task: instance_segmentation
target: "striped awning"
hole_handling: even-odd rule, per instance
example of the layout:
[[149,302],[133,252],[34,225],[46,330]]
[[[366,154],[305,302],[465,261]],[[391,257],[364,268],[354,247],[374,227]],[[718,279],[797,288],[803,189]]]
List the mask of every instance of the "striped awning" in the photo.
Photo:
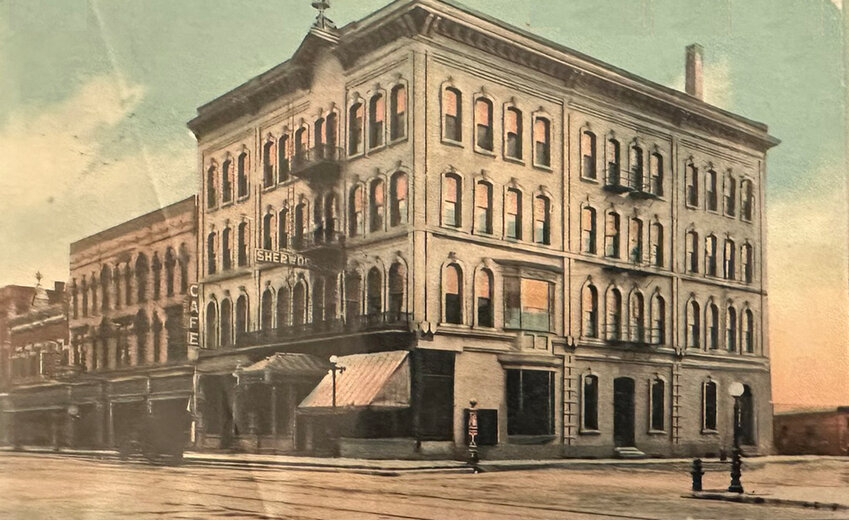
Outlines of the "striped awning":
[[338,366],[345,370],[336,373],[336,408],[333,407],[333,388],[332,375],[329,371],[317,386],[301,403],[298,408],[299,412],[312,414],[343,413],[362,409],[383,410],[394,410],[408,408],[410,404],[410,371],[407,351],[392,351],[386,352],[343,356],[338,359]]

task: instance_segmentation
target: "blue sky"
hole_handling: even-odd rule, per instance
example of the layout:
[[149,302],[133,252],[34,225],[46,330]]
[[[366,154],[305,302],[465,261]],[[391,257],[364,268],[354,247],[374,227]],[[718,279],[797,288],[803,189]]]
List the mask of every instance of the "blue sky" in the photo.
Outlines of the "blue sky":
[[[291,56],[314,18],[309,0],[235,1],[227,0],[0,0],[0,156],[0,192],[5,196],[0,227],[0,283],[33,283],[38,268],[50,279],[66,279],[68,243],[197,191],[194,139],[185,125],[199,106]],[[685,45],[699,41],[705,48],[706,101],[765,123],[783,142],[769,156],[770,274],[771,315],[777,377],[788,378],[796,365],[819,367],[824,352],[831,352],[846,364],[847,225],[844,156],[843,24],[841,10],[830,0],[539,0],[465,0],[465,5],[665,85],[681,88]],[[340,25],[360,18],[386,4],[385,0],[335,0],[328,15]],[[808,402],[816,387],[780,395],[783,402]],[[827,331],[813,341],[802,327],[792,327],[803,309],[807,326]],[[839,387],[820,400],[849,400],[846,382]],[[806,289],[797,290],[800,273]]]

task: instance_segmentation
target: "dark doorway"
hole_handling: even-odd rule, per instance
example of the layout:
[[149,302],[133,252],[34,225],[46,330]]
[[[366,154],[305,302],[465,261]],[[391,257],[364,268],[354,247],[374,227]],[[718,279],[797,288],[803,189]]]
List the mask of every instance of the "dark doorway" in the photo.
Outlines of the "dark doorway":
[[741,418],[740,443],[743,445],[756,445],[755,426],[755,406],[752,391],[748,385],[744,385],[744,391],[740,399],[741,412],[740,416]]
[[614,380],[614,442],[616,447],[632,447],[635,445],[634,392],[634,379],[622,377]]

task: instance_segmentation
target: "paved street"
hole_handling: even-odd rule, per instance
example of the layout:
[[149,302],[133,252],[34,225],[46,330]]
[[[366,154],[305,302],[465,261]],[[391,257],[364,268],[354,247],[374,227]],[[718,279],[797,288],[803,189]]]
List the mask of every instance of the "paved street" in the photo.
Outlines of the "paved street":
[[[689,476],[681,471],[628,467],[497,472],[478,474],[408,474],[392,477],[349,473],[266,469],[238,469],[204,466],[162,467],[135,462],[101,461],[40,454],[1,453],[0,458],[0,519],[58,519],[145,518],[350,519],[560,519],[564,518],[729,519],[768,518],[772,520],[849,518],[849,511],[836,512],[780,506],[738,504],[681,498],[689,489]],[[747,490],[762,491],[796,483],[806,488],[785,490],[812,501],[814,496],[849,496],[849,460],[817,460],[791,464],[769,464],[743,474]],[[726,473],[707,473],[704,487],[718,489],[728,485]]]

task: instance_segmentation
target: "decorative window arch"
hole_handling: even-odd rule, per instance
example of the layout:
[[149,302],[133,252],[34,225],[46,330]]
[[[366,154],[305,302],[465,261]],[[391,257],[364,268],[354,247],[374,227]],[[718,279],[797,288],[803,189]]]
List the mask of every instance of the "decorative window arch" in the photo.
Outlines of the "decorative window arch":
[[592,206],[586,205],[581,208],[581,248],[582,252],[593,255],[597,253],[597,227],[596,210]]
[[377,92],[371,96],[369,103],[369,124],[369,149],[374,149],[384,145],[385,140],[386,120],[386,98],[383,92]]
[[390,140],[395,141],[406,137],[407,129],[407,89],[405,84],[401,83],[394,86],[391,91],[390,96]]
[[533,129],[534,155],[534,166],[543,167],[547,168],[551,166],[551,144],[552,138],[551,121],[547,116],[541,115],[535,115]]
[[273,136],[269,135],[263,146],[263,186],[266,188],[273,186],[275,183],[276,170],[277,164],[276,142]]
[[637,191],[645,191],[646,182],[645,175],[645,155],[643,147],[639,141],[635,139],[631,144],[629,148],[630,174],[630,184],[631,188]]
[[711,350],[715,350],[719,348],[719,312],[718,308],[713,301],[709,301],[705,310],[706,332],[706,339],[707,343],[706,347]]
[[652,344],[657,345],[662,345],[666,343],[666,304],[664,298],[657,292],[652,296],[651,309],[651,317],[652,323],[651,336]]
[[442,135],[444,140],[455,142],[462,142],[462,127],[463,123],[462,118],[462,93],[456,88],[452,86],[445,86],[442,91],[441,107],[443,124],[442,129]]
[[224,348],[231,347],[233,344],[233,313],[232,302],[228,297],[221,300],[220,341],[220,345]]
[[705,249],[704,253],[705,259],[705,274],[709,276],[717,276],[717,237],[711,233],[705,239]]
[[737,311],[733,304],[729,304],[726,310],[726,349],[730,352],[738,352],[738,316]]
[[650,247],[651,265],[660,268],[664,267],[665,254],[664,231],[663,225],[659,221],[655,221],[651,225],[649,233],[650,235]]
[[605,256],[611,258],[620,258],[621,227],[621,222],[620,215],[614,210],[607,211],[605,222]]
[[701,343],[700,340],[701,333],[700,318],[700,311],[699,304],[692,298],[686,305],[686,346],[689,348],[700,348]]
[[641,344],[646,342],[645,311],[645,302],[643,294],[640,291],[636,290],[631,293],[629,300],[630,334],[631,341],[635,343]]
[[325,151],[324,156],[338,159],[341,158],[341,152],[338,148],[339,115],[335,109],[331,109],[326,115],[324,125],[324,141]]
[[581,130],[580,154],[581,152],[581,177],[588,179],[597,179],[597,152],[596,135],[587,128]]
[[521,240],[523,233],[523,194],[519,187],[507,187],[505,195],[504,211],[505,217],[505,237],[511,239]]
[[629,246],[628,253],[630,262],[634,264],[640,264],[643,262],[644,250],[644,241],[643,234],[644,228],[642,219],[635,216],[630,219],[629,226],[629,238],[628,236]]
[[664,190],[663,187],[665,174],[664,167],[664,157],[659,151],[655,150],[650,157],[650,181],[649,185],[651,194],[661,198],[664,194]]
[[276,148],[278,157],[277,158],[277,182],[281,183],[289,180],[290,170],[291,166],[290,162],[291,154],[291,145],[289,133],[284,132],[278,140]]
[[605,185],[616,186],[621,185],[621,147],[619,142],[612,133],[608,137],[605,146],[606,174]]
[[309,142],[309,127],[302,119],[300,126],[295,131],[293,144],[294,148],[294,152],[293,156],[296,163],[301,164],[305,162],[308,150],[310,149]]
[[[232,266],[232,229],[228,226],[223,229],[221,238],[222,252],[222,262],[221,267],[223,271],[231,270]],[[213,260],[214,261],[215,256],[212,256]]]
[[582,316],[583,316],[581,333],[583,337],[590,338],[599,338],[599,311],[598,290],[591,282],[587,282],[582,289]]
[[207,168],[206,184],[207,198],[207,208],[214,208],[217,204],[216,182],[217,172],[216,166],[213,164]]
[[649,397],[650,403],[649,430],[653,432],[661,432],[665,431],[666,399],[666,383],[664,379],[657,375],[649,381]]
[[244,198],[248,196],[248,172],[250,167],[249,164],[249,155],[246,150],[239,154],[237,161],[237,168],[238,190],[237,196],[240,198]]
[[728,170],[724,177],[724,215],[732,217],[736,215],[736,181],[730,169]]
[[364,190],[363,185],[358,183],[351,188],[348,205],[349,211],[349,233],[352,237],[361,236],[365,233],[365,209]]
[[734,240],[730,238],[725,239],[724,258],[724,266],[723,275],[726,280],[736,280],[736,246]]
[[487,268],[482,268],[477,271],[475,279],[475,295],[476,325],[482,327],[494,327],[494,304],[493,300],[494,286],[494,280],[492,271]]
[[699,174],[698,169],[690,158],[686,163],[685,168],[686,198],[687,206],[694,208],[699,207]]
[[390,226],[396,226],[406,224],[408,219],[408,175],[403,171],[397,171],[392,176],[390,180]]
[[237,263],[239,267],[248,265],[248,252],[249,244],[248,223],[244,221],[238,225],[237,232]]
[[743,335],[742,339],[743,343],[742,350],[746,353],[755,353],[754,324],[754,315],[750,308],[746,308],[743,313],[743,318],[742,322],[743,330]]
[[369,191],[369,231],[374,232],[383,231],[385,221],[386,199],[386,192],[385,183],[382,177],[377,177],[370,182]]
[[477,96],[474,103],[475,109],[474,113],[475,139],[475,149],[491,152],[494,150],[494,133],[493,128],[494,124],[493,117],[493,102],[486,97]]
[[533,214],[533,220],[534,242],[538,244],[550,245],[551,241],[551,235],[550,231],[551,225],[551,204],[550,199],[545,193],[539,193],[534,197]]
[[273,248],[273,231],[275,226],[274,219],[275,215],[274,212],[269,210],[263,218],[263,228],[262,245],[263,249],[270,250]]
[[205,320],[205,333],[206,347],[212,349],[218,348],[220,345],[218,342],[218,333],[217,335],[218,328],[217,311],[214,299],[213,301],[208,302],[206,307]]
[[504,153],[505,157],[518,160],[523,160],[523,115],[521,110],[517,107],[509,105],[505,106],[504,117]]
[[452,227],[461,227],[462,223],[462,202],[463,184],[461,176],[455,172],[451,171],[443,174],[442,187],[442,225]]
[[306,198],[301,198],[294,208],[293,246],[297,249],[305,247],[306,243],[306,238],[308,235],[309,217],[308,202]]
[[709,165],[707,166],[705,176],[705,199],[706,209],[709,211],[718,211],[718,190],[717,186],[718,182],[716,171],[713,166]]
[[326,122],[324,117],[320,115],[313,123],[313,132],[314,148],[318,157],[327,157],[327,151],[325,148],[325,139],[326,135],[325,130],[325,126]]
[[358,99],[349,107],[348,116],[348,156],[355,156],[363,153],[364,112],[363,100]]
[[482,178],[475,183],[475,204],[474,229],[475,233],[490,234],[493,232],[492,224],[493,204],[493,188],[491,182]]
[[622,337],[622,298],[620,290],[614,286],[609,286],[606,297],[606,338],[610,341],[621,341]]
[[222,164],[222,178],[221,183],[222,199],[222,203],[232,202],[233,198],[233,172],[232,161],[229,155]]
[[461,324],[464,322],[463,317],[463,271],[459,264],[452,262],[444,266],[442,273],[443,313],[443,319],[444,323]]
[[599,427],[598,416],[599,388],[599,380],[597,375],[591,373],[582,375],[582,402],[581,427],[582,431],[589,431],[593,432],[598,431]]
[[694,230],[688,230],[686,237],[686,257],[685,259],[687,272],[692,274],[699,272],[699,254],[698,256],[699,238],[698,233]]
[[289,237],[290,233],[289,228],[289,212],[288,208],[284,206],[278,213],[277,222],[278,229],[277,233],[278,245],[278,249],[283,250],[289,248]]
[[748,241],[741,246],[741,257],[743,281],[746,283],[752,283],[754,280],[754,258],[752,246]]
[[754,191],[754,183],[749,179],[743,179],[741,182],[741,217],[744,221],[751,222],[753,219],[755,198]]

